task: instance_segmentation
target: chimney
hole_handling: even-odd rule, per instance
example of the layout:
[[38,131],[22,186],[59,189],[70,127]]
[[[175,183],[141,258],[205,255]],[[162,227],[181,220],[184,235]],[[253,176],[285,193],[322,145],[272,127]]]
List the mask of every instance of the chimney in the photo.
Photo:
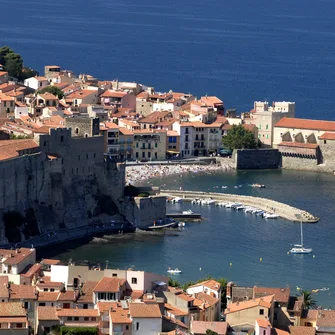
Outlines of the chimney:
[[226,295],[227,299],[232,299],[232,288],[235,284],[232,282],[228,282],[226,288]]

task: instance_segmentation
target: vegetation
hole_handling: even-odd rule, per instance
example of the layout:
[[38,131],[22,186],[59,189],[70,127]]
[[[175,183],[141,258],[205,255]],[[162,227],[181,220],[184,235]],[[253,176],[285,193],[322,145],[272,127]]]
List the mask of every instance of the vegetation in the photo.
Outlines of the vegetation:
[[172,287],[177,287],[175,288],[180,287],[181,287],[180,283],[176,280],[170,277],[169,276],[169,280],[168,285]]
[[303,296],[304,300],[304,308],[307,309],[316,309],[317,307],[317,302],[312,297],[312,293],[308,291],[305,290],[301,292]]
[[55,86],[48,86],[44,88],[43,89],[38,91],[37,93],[40,94],[46,93],[50,93],[56,96],[60,99],[62,99],[64,97],[64,93],[59,87]]
[[213,331],[209,329],[206,330],[206,335],[218,335],[218,333]]
[[10,139],[12,140],[23,139],[27,139],[32,138],[28,135],[18,135],[10,134]]
[[98,333],[98,332],[97,328],[81,327],[61,327],[60,330],[60,335],[97,335]]
[[246,129],[241,125],[233,125],[231,129],[228,132],[226,136],[224,136],[222,140],[223,146],[226,149],[234,150],[235,149],[253,149],[257,147],[257,143],[254,134],[250,131]]
[[11,49],[7,46],[2,46],[4,47],[0,47],[0,62],[3,66],[5,71],[7,71],[9,76],[16,78],[21,81],[25,79],[33,76],[38,75],[38,72],[30,68],[23,65],[23,60],[20,54],[16,53]]

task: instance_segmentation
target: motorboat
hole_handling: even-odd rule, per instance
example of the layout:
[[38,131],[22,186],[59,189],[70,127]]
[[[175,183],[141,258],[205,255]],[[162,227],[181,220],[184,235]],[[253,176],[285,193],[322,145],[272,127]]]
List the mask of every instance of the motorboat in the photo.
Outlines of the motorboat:
[[264,213],[263,216],[264,218],[269,219],[276,219],[280,216],[278,214],[272,213]]
[[260,210],[256,212],[256,215],[261,216],[265,213],[263,210]]
[[233,203],[232,205],[232,203],[229,203],[225,204],[225,207],[228,208],[232,208]]
[[179,274],[183,272],[177,268],[173,269],[170,269],[170,267],[167,271],[168,273],[173,274]]
[[252,207],[247,207],[244,209],[245,213],[254,213],[252,212],[256,209]]
[[179,222],[178,225],[178,227],[185,227],[185,222]]
[[182,214],[186,215],[190,215],[194,213],[192,210],[185,210],[187,211],[183,211]]
[[176,197],[172,199],[171,202],[174,203],[181,203],[183,199],[179,197]]
[[265,185],[263,184],[252,184],[251,187],[258,188],[265,188]]
[[292,249],[291,247],[290,253],[293,254],[308,254],[312,252],[314,250],[311,248],[305,248],[303,244],[303,236],[302,221],[300,222],[301,230],[301,244],[295,244]]
[[239,210],[245,209],[245,206],[241,205],[240,206],[236,206],[235,209],[236,210],[238,211]]
[[235,209],[238,207],[242,206],[242,204],[240,203],[233,203],[231,207]]

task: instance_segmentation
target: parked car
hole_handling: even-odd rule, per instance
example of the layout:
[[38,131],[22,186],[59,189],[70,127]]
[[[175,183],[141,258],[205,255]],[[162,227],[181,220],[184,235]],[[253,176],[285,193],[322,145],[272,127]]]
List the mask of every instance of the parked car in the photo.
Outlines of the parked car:
[[226,149],[220,149],[219,151],[219,155],[222,157],[228,157],[232,155],[232,150]]

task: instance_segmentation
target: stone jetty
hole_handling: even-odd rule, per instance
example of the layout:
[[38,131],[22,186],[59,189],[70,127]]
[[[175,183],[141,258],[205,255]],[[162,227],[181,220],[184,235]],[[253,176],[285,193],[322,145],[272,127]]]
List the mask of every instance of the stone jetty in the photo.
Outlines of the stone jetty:
[[267,212],[279,214],[278,215],[282,218],[295,222],[311,223],[315,223],[319,221],[319,218],[314,216],[308,212],[291,206],[280,202],[269,199],[257,197],[222,193],[207,192],[185,191],[169,190],[165,190],[160,192],[160,194],[165,196],[172,197],[180,197],[184,199],[184,201],[191,201],[197,198],[200,199],[208,199],[210,198],[219,202],[237,202],[247,206],[258,208]]

